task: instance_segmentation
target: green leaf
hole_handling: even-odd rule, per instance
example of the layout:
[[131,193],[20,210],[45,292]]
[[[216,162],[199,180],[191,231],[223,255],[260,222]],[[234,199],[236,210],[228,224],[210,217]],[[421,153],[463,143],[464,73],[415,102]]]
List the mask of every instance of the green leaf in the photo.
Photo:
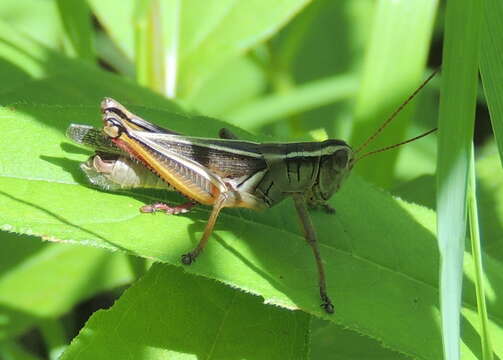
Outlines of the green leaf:
[[[179,94],[184,98],[198,89],[211,73],[223,66],[229,61],[245,52],[274,33],[293,17],[310,0],[283,0],[271,2],[267,0],[251,0],[247,1],[225,0],[216,0],[204,1],[192,0],[182,2],[179,10],[180,16],[178,20],[180,37],[178,53],[179,75]],[[133,29],[131,25],[134,14],[134,1],[114,0],[104,1],[90,0],[91,5],[100,21],[110,35],[124,51],[132,59],[133,39]],[[249,14],[261,14],[253,17]],[[172,34],[166,34],[168,39]]]
[[[350,143],[358,146],[364,142],[418,86],[423,78],[425,64],[430,44],[430,39],[434,23],[438,0],[413,0],[397,2],[392,0],[382,0],[377,2],[370,39],[368,43],[360,90],[355,103],[355,123]],[[391,185],[393,178],[393,171],[398,155],[398,151],[390,151],[375,156],[369,161],[362,161],[355,171],[373,182],[382,186]],[[400,142],[404,137],[412,107],[408,105],[393,122],[366,151]]]
[[339,360],[359,360],[363,359],[382,360],[406,360],[411,359],[405,355],[397,353],[385,348],[375,340],[361,335],[330,322],[317,319],[313,319],[311,329],[311,360],[318,360],[326,359]]
[[[424,359],[438,359],[441,355],[437,274],[438,268],[437,242],[434,235],[435,217],[433,211],[398,200],[353,175],[331,202],[338,210],[336,216],[313,212],[313,218],[319,237],[322,255],[326,266],[329,290],[336,308],[336,314],[330,317],[320,309],[315,264],[295,217],[290,201],[261,213],[245,210],[227,209],[222,213],[208,247],[195,264],[186,270],[262,296],[265,302],[291,308],[298,308],[380,341],[388,348]],[[1,93],[5,107],[0,108],[3,136],[7,139],[0,152],[0,227],[7,230],[38,235],[47,239],[120,250],[147,258],[180,266],[180,256],[196,245],[209,215],[209,208],[199,207],[188,216],[142,215],[137,210],[143,204],[161,200],[177,201],[176,195],[166,195],[160,192],[137,192],[109,193],[89,188],[78,166],[90,153],[68,143],[63,134],[70,122],[99,125],[98,96],[110,94],[149,120],[191,135],[214,136],[223,124],[217,120],[189,115],[174,103],[162,99],[123,80],[76,61],[69,61],[35,46],[32,42],[16,39],[17,48],[4,40],[9,30],[0,28],[0,56],[8,56],[10,69],[15,68],[18,72],[4,72],[3,76],[17,76],[18,85]],[[465,334],[463,348],[469,360],[478,356],[478,317],[472,316],[476,301],[468,294],[464,303]],[[491,332],[495,333],[495,352],[502,356],[503,307],[489,306]],[[495,298],[501,297],[501,268],[495,265],[487,268],[487,273],[494,283]],[[467,275],[474,274],[467,261]],[[56,62],[65,65],[54,70]],[[146,106],[131,105],[145,101]],[[24,75],[31,81],[20,82]],[[242,138],[250,136],[241,131]]]
[[164,359],[168,358],[187,359],[198,358],[203,359],[307,359],[309,316],[301,312],[293,312],[262,304],[259,299],[209,280],[184,273],[181,269],[157,264],[151,268],[147,275],[126,291],[110,310],[96,312],[60,359],[120,359],[124,358],[145,359]]
[[1,232],[0,237],[0,340],[18,335],[30,327],[50,319],[55,319],[70,310],[76,304],[100,292],[120,286],[130,282],[133,278],[126,256],[122,254],[111,254],[100,249],[64,244],[53,244],[43,243],[37,238]]
[[477,89],[477,82],[480,40],[480,34],[483,6],[483,2],[476,0],[464,0],[456,3],[448,2],[446,10],[441,95],[440,101],[437,170],[437,207],[438,217],[437,228],[439,247],[442,259],[440,276],[441,292],[442,332],[444,348],[445,360],[460,359],[460,316],[464,246],[467,223],[467,192],[468,174],[473,148],[473,135]]
[[498,146],[501,162],[503,165],[503,60],[501,56],[503,52],[503,3],[498,0],[485,0],[484,19],[482,23],[482,41],[480,65],[480,70],[483,82],[485,96],[490,113],[493,130]]

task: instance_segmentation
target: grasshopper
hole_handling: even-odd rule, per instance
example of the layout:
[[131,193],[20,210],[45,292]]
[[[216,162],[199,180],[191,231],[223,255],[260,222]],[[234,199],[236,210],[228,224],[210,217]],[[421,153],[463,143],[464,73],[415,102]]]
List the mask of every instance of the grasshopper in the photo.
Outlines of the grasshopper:
[[143,206],[139,211],[146,212],[163,211],[170,214],[187,213],[196,203],[212,206],[212,210],[202,236],[197,246],[181,258],[183,264],[188,265],[194,262],[206,246],[221,210],[226,207],[238,207],[260,210],[274,206],[288,197],[292,197],[307,242],[313,253],[317,267],[321,307],[328,313],[334,313],[334,306],[327,292],[324,268],[314,228],[307,208],[320,208],[332,214],[334,210],[326,203],[340,187],[357,161],[366,156],[393,148],[418,139],[431,133],[434,129],[416,137],[357,157],[357,153],[367,146],[434,75],[433,73],[383,124],[356,152],[345,141],[333,139],[317,142],[277,143],[262,143],[240,140],[226,129],[220,130],[220,138],[206,138],[186,136],[153,124],[132,113],[118,102],[106,97],[101,104],[104,128],[100,130],[89,126],[71,124],[66,135],[78,143],[92,147],[97,152],[81,166],[91,183],[102,188],[113,190],[121,188],[150,187],[177,191],[189,199],[187,203],[175,206],[160,203]]

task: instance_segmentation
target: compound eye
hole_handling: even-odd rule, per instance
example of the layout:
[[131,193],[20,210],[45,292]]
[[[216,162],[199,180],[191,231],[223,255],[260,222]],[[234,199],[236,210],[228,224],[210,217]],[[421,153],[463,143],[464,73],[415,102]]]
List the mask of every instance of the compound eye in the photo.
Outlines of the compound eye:
[[336,165],[340,168],[344,168],[347,166],[348,160],[348,154],[347,150],[339,150],[333,155],[334,157],[334,161]]

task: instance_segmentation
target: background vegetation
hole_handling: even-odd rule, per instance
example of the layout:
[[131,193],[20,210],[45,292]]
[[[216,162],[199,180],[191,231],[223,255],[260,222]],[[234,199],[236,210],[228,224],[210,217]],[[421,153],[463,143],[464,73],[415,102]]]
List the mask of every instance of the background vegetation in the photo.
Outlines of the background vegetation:
[[[503,359],[503,181],[501,165],[503,122],[503,5],[498,0],[443,2],[435,0],[277,0],[120,0],[2,0],[0,7],[0,119],[2,134],[0,157],[0,358],[5,359],[328,359]],[[387,146],[439,126],[439,133],[399,149],[363,159],[340,192],[331,199],[336,216],[313,212],[336,314],[329,317],[318,305],[315,265],[296,220],[289,201],[262,213],[226,208],[205,252],[192,267],[182,267],[179,256],[197,243],[210,210],[202,205],[186,216],[141,215],[137,208],[153,201],[181,202],[180,196],[157,191],[104,192],[91,187],[78,167],[91,153],[71,143],[64,134],[70,122],[101,126],[99,103],[104,96],[113,97],[146,119],[177,131],[196,136],[215,136],[222,126],[230,127],[243,138],[262,141],[344,139],[357,148],[441,63],[443,69],[370,147]]]

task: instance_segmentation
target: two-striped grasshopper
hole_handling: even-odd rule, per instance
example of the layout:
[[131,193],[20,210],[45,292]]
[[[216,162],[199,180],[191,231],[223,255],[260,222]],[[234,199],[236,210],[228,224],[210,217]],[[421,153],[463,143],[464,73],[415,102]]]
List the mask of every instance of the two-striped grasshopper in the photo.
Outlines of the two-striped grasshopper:
[[170,214],[186,213],[196,203],[213,206],[212,211],[199,244],[190,252],[182,256],[183,264],[190,265],[203,250],[212,232],[221,209],[228,207],[240,207],[258,210],[274,206],[289,196],[293,199],[307,241],[313,252],[318,270],[321,305],[327,313],[333,313],[334,307],[327,293],[324,268],[314,228],[308,213],[308,208],[317,207],[329,212],[334,212],[327,202],[338,189],[353,167],[356,161],[368,155],[412,141],[428,134],[433,130],[410,140],[356,157],[356,153],[366,146],[431,77],[421,86],[376,132],[359,150],[355,151],[343,141],[333,139],[320,142],[274,143],[261,143],[239,140],[223,128],[218,139],[185,136],[152,124],[132,113],[116,101],[107,97],[101,104],[104,124],[103,131],[84,125],[71,125],[66,134],[78,143],[90,146],[97,151],[81,168],[93,184],[105,189],[144,187],[154,187],[175,190],[190,199],[186,204],[174,206],[159,203],[141,207],[142,212],[164,211]]

